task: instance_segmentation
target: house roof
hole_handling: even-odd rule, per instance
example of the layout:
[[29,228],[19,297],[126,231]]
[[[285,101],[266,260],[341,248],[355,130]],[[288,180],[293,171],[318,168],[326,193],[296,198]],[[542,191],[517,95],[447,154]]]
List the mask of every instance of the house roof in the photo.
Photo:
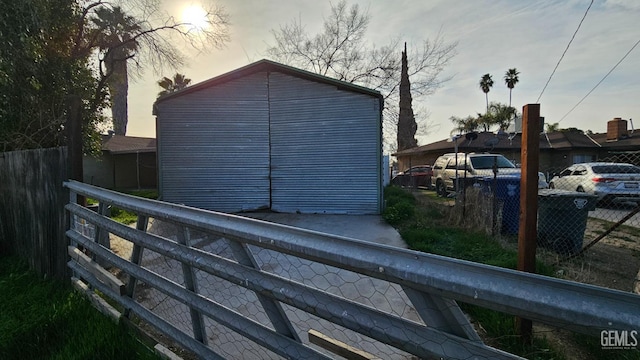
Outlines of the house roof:
[[156,152],[156,138],[135,137],[119,135],[103,135],[102,142],[102,150],[114,154],[143,153]]
[[328,77],[265,59],[258,61],[237,69],[185,88],[181,90],[164,95],[157,99],[156,103],[162,102],[177,97],[181,96],[213,86],[219,85],[224,83],[259,72],[270,71],[278,72],[301,78],[312,81],[336,86],[338,89],[361,93],[379,98],[382,103],[383,97],[379,91],[357,85],[347,82]]
[[[496,134],[492,132],[479,132],[476,139],[470,140],[463,136],[457,140],[458,147],[462,149],[473,151],[502,151],[517,150],[521,149],[522,133],[513,134],[503,133]],[[546,133],[540,135],[540,150],[550,149],[565,150],[579,148],[599,148],[603,145],[598,142],[593,136],[579,131],[557,131],[559,132]],[[396,156],[415,155],[420,153],[424,153],[442,151],[449,151],[454,148],[453,142],[448,140],[443,140],[433,143],[397,152],[391,155]]]
[[633,131],[629,131],[626,136],[621,137],[620,139],[614,140],[607,140],[607,133],[600,133],[591,135],[591,137],[605,148],[606,148],[612,151],[640,151],[640,132],[636,133]]

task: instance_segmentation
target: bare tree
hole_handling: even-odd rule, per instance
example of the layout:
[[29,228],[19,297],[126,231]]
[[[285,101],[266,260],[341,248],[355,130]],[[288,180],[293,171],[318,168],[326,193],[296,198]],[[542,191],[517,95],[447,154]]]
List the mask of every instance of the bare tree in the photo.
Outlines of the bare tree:
[[[400,47],[399,37],[380,47],[367,43],[365,36],[370,20],[368,12],[362,12],[356,3],[349,7],[346,0],[342,0],[336,4],[331,4],[331,13],[324,21],[323,31],[314,35],[308,34],[300,20],[295,20],[272,31],[274,42],[267,50],[267,56],[276,61],[307,70],[326,76],[368,87],[380,91],[385,98],[384,123],[385,139],[394,139],[397,128],[401,62],[395,53]],[[412,65],[412,69],[408,74],[411,78],[411,92],[415,100],[432,94],[449,79],[441,76],[443,70],[455,54],[456,43],[447,43],[439,32],[433,40],[424,40],[419,49],[409,49],[408,60]]]
[[82,57],[95,52],[97,56],[98,85],[95,92],[94,100],[97,105],[108,94],[111,100],[114,125],[118,134],[125,134],[128,120],[126,112],[127,84],[130,77],[139,77],[146,68],[151,67],[156,74],[166,68],[177,69],[184,64],[185,59],[177,45],[181,43],[203,52],[211,48],[220,49],[230,40],[228,29],[229,24],[228,15],[221,7],[211,5],[204,15],[205,26],[196,27],[187,21],[180,21],[160,9],[161,0],[135,0],[115,2],[99,1],[82,1],[82,15],[78,21],[75,45],[72,51],[72,56]]

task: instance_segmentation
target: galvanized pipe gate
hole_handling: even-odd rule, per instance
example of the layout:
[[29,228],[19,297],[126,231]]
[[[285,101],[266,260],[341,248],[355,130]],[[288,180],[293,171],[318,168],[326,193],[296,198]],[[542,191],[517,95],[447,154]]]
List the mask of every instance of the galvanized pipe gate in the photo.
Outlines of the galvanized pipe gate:
[[[349,357],[397,359],[438,357],[452,359],[517,357],[485,345],[455,301],[462,301],[578,332],[597,335],[604,330],[640,330],[640,296],[628,293],[423,253],[230,215],[129,196],[73,181],[64,184],[72,193],[67,207],[72,225],[80,218],[96,227],[95,235],[87,236],[75,225],[66,232],[71,241],[69,266],[73,271],[76,282],[83,282],[122,305],[125,316],[137,316],[202,358],[214,359],[255,357],[260,358],[322,359],[334,358],[338,354]],[[133,229],[74,203],[78,195],[98,200],[103,211],[108,205],[132,211],[138,215],[138,225]],[[110,250],[104,236],[114,236],[133,244],[131,255],[123,258]],[[129,275],[125,283],[107,273],[97,263],[116,268]]]

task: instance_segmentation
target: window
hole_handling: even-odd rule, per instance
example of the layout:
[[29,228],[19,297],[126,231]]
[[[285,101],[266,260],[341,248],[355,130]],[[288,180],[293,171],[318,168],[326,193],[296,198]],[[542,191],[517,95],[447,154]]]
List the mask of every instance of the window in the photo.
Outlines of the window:
[[502,156],[480,156],[476,157],[472,157],[471,161],[475,169],[492,169],[495,163],[498,168],[514,168],[515,166],[509,160]]
[[568,168],[564,170],[560,173],[561,178],[563,176],[565,176],[571,175],[572,171],[572,168]]
[[447,164],[446,169],[451,169],[455,170],[456,168],[456,163],[455,159],[450,159],[448,163]]
[[640,168],[635,166],[619,165],[603,165],[601,166],[593,166],[593,172],[597,174],[625,174],[629,173],[636,174],[640,174]]
[[572,175],[583,175],[587,174],[587,170],[585,166],[577,166],[573,172]]
[[581,154],[583,155],[574,155],[573,158],[573,163],[576,164],[580,163],[591,162],[596,161],[595,155],[587,155]]

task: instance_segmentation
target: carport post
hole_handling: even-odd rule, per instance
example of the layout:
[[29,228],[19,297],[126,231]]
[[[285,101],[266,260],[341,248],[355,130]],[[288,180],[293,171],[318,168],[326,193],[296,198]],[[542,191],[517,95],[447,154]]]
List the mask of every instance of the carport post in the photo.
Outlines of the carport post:
[[[520,210],[518,240],[518,270],[527,272],[535,273],[535,268],[537,237],[538,179],[539,157],[540,119],[540,104],[528,104],[523,107],[522,124],[521,172],[520,193]],[[517,317],[516,322],[516,329],[524,342],[530,343],[532,339],[532,320]]]

